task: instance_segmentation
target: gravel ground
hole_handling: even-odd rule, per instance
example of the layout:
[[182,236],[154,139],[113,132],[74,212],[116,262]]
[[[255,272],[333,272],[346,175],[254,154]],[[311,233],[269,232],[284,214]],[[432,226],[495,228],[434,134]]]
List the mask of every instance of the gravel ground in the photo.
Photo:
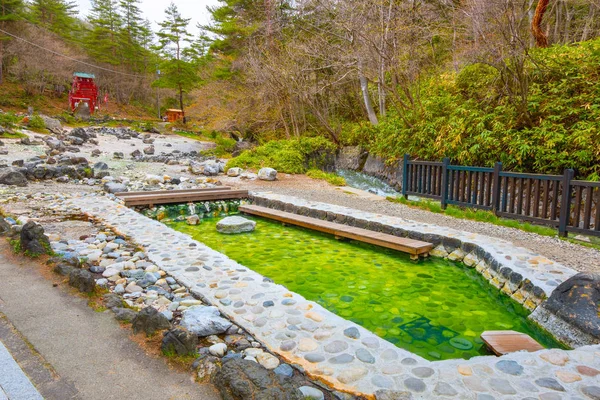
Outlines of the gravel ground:
[[387,201],[375,201],[355,195],[346,193],[326,183],[301,176],[282,175],[277,182],[252,181],[246,182],[229,178],[222,179],[223,183],[252,190],[265,191],[339,205],[371,212],[404,218],[420,222],[440,225],[464,231],[476,233],[511,241],[517,246],[527,248],[557,262],[581,272],[600,272],[600,251],[553,237],[542,236],[514,229],[481,222],[459,219],[426,211]]

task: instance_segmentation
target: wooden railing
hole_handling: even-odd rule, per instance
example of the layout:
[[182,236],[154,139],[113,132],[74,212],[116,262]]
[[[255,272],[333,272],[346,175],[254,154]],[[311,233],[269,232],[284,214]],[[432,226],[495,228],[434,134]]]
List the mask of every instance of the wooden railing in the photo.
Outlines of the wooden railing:
[[503,171],[501,163],[496,163],[495,168],[488,168],[451,165],[447,158],[441,162],[413,161],[405,155],[403,166],[403,178],[402,193],[406,198],[411,195],[439,200],[443,208],[452,205],[493,211],[498,216],[532,222],[558,228],[560,236],[566,236],[570,231],[589,235],[600,236],[600,182],[573,180],[574,171],[568,168],[563,175],[547,175],[518,173]]

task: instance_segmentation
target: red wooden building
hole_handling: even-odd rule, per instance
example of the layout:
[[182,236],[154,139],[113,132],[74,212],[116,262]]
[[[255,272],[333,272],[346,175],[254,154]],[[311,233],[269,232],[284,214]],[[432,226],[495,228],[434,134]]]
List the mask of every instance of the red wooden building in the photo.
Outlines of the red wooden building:
[[87,73],[75,72],[73,75],[73,82],[71,90],[69,93],[69,101],[72,112],[74,112],[82,107],[87,107],[92,115],[98,108],[99,99],[98,98],[98,88],[95,82],[95,75]]

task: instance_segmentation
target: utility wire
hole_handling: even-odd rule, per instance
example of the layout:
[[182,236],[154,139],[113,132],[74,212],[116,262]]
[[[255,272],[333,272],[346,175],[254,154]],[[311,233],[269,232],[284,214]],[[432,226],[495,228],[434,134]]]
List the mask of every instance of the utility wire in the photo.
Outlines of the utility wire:
[[94,68],[116,74],[121,75],[132,77],[143,78],[147,78],[147,76],[134,74],[130,74],[114,70],[89,63],[79,60],[69,56],[44,47],[13,34],[4,30],[0,29],[0,32],[35,47],[53,54],[57,56],[63,57],[72,61],[78,63]]

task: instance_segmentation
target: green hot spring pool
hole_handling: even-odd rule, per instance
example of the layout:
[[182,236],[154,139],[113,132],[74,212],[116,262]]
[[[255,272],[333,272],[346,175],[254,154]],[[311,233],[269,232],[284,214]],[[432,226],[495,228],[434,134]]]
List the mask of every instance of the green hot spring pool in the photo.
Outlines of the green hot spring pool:
[[355,241],[339,241],[329,235],[302,228],[286,226],[271,220],[249,217],[257,222],[256,232],[237,235],[222,235],[215,230],[219,218],[205,219],[200,225],[190,226],[183,222],[168,222],[169,226],[186,234],[295,292],[335,313],[360,325],[398,346],[431,360],[471,357],[487,353],[479,335],[486,330],[514,330],[529,334],[546,347],[560,347],[551,336],[526,319],[527,311],[520,305],[493,287],[473,269],[441,259],[431,259],[414,262],[406,254]]

